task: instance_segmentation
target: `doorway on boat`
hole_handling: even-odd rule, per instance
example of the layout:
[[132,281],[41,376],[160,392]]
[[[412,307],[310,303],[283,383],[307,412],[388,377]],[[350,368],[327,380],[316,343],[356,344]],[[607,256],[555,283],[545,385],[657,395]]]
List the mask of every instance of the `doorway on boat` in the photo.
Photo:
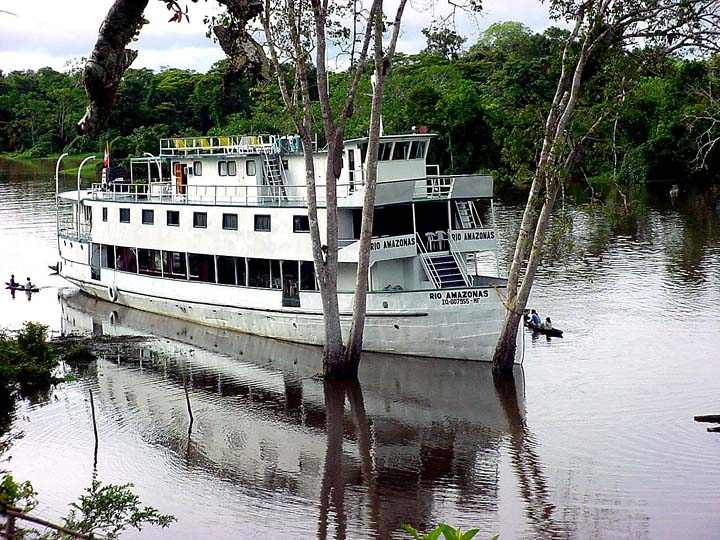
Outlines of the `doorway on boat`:
[[286,307],[300,307],[299,286],[299,270],[298,261],[282,261],[281,274],[282,272],[282,305]]
[[91,255],[90,259],[91,265],[91,279],[96,280],[100,280],[101,276],[101,248],[100,244],[93,243],[91,246]]
[[416,230],[421,241],[428,252],[448,251],[448,232],[450,219],[449,210],[449,206],[447,201],[428,201],[415,204],[415,216]]
[[185,190],[187,185],[188,169],[187,165],[180,163],[175,162],[174,165],[174,174],[177,191],[178,194],[183,195],[185,194]]

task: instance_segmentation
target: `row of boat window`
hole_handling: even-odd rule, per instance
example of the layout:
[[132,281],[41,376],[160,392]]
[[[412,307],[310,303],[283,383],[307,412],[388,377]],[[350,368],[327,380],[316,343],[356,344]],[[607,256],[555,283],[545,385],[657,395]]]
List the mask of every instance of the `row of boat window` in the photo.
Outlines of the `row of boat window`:
[[401,141],[399,142],[388,142],[379,144],[378,157],[379,161],[396,160],[421,159],[425,157],[426,141]]
[[164,278],[260,288],[282,289],[291,296],[297,295],[297,290],[310,291],[316,290],[314,266],[313,261],[294,261],[201,254],[108,245],[101,245],[101,266],[104,268]]
[[[424,159],[427,146],[426,141],[399,141],[397,142],[387,142],[379,144],[378,153],[378,157],[379,161],[399,160],[420,159]],[[219,176],[237,176],[237,162],[233,160],[222,160],[217,163],[217,171]],[[245,160],[245,172],[246,176],[256,176],[256,162],[253,160]],[[203,176],[203,162],[199,161],[193,161],[191,169],[193,176]],[[360,146],[361,154],[361,159],[364,163],[367,149],[367,144]],[[283,165],[287,168],[285,160]]]
[[[271,232],[271,216],[264,214],[256,214],[254,217],[254,230],[260,232]],[[309,232],[309,218],[305,215],[295,215],[293,218],[293,233]],[[222,228],[226,230],[238,230],[238,214],[234,213],[222,213]],[[207,228],[207,212],[193,212],[193,228]],[[166,210],[166,226],[176,226],[180,226],[180,212],[176,210]],[[147,225],[154,225],[155,221],[155,211],[152,209],[142,209],[141,214],[141,223]],[[119,223],[130,223],[130,208],[119,208]],[[102,207],[102,218],[103,222],[108,222],[108,207]]]
[[[233,160],[222,160],[217,162],[218,174],[220,176],[237,176],[237,162]],[[246,160],[245,162],[246,176],[256,176],[256,164],[254,160]],[[192,172],[193,176],[203,176],[203,163],[199,161],[194,161],[192,165]]]

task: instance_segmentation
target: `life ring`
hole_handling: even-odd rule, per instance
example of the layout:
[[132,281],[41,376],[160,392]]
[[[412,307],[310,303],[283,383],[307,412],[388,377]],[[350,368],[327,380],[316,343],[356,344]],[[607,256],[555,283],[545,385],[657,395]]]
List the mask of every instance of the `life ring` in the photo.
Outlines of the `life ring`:
[[112,284],[108,286],[107,291],[108,296],[110,301],[115,303],[118,299],[118,291],[117,287],[113,284]]

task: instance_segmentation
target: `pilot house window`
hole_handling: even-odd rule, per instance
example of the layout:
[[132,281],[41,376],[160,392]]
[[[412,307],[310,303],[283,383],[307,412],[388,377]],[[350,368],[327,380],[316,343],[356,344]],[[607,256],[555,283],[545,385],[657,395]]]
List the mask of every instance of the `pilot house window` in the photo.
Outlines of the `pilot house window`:
[[218,172],[219,176],[237,176],[237,167],[235,161],[218,161]]
[[256,174],[256,165],[254,160],[247,160],[246,163],[246,175],[249,176],[255,176]]

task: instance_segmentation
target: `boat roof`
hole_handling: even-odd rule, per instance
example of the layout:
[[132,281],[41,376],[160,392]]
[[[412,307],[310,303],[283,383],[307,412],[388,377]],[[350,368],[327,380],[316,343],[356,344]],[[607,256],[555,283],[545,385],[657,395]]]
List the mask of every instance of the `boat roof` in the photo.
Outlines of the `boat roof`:
[[[429,139],[437,137],[439,135],[432,133],[409,133],[407,134],[385,135],[380,136],[380,143],[386,142],[401,141],[417,139]],[[366,137],[344,140],[344,144],[360,144],[368,141],[369,137]]]

